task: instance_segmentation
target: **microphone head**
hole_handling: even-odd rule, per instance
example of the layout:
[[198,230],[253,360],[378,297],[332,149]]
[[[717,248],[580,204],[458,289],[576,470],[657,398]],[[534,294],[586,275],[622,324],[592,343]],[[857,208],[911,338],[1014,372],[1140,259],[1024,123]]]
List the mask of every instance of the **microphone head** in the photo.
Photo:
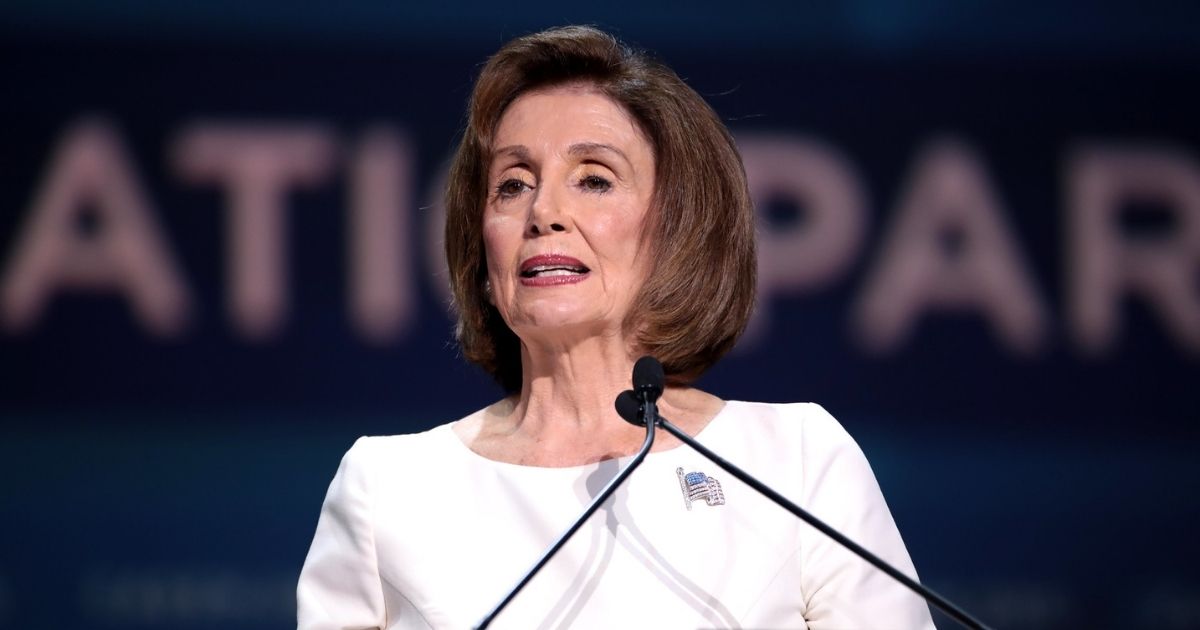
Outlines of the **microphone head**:
[[625,390],[615,398],[615,406],[618,413],[624,420],[636,426],[646,426],[640,417],[641,404],[636,395],[632,390]]
[[651,400],[656,400],[662,394],[665,382],[665,374],[661,363],[652,356],[643,356],[635,363],[632,374],[632,379],[635,392],[640,396],[644,396]]

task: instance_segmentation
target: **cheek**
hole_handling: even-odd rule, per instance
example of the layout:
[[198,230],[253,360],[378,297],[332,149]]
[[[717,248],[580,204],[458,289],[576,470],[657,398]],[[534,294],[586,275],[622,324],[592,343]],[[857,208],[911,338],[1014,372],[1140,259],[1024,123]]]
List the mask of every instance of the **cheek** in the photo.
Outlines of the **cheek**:
[[520,240],[519,234],[513,236],[511,226],[512,222],[509,217],[498,216],[484,217],[482,228],[482,237],[485,250],[484,255],[490,271],[494,270],[494,265],[503,264],[519,244]]
[[636,241],[641,238],[642,226],[641,213],[630,211],[622,211],[607,214],[593,224],[593,232],[603,237],[606,242],[619,244],[618,249],[631,249],[636,248]]
[[644,223],[645,211],[627,210],[622,212],[609,214],[599,227],[604,232],[606,241],[617,245],[613,250],[619,252],[624,256],[629,256],[638,251],[642,242],[646,236]]
[[653,241],[649,220],[649,213],[648,206],[651,200],[647,199],[642,201],[640,210],[629,215],[621,227],[624,231],[622,241],[625,245],[627,258],[633,286],[635,291],[639,290],[648,278],[650,269],[653,265],[652,257]]

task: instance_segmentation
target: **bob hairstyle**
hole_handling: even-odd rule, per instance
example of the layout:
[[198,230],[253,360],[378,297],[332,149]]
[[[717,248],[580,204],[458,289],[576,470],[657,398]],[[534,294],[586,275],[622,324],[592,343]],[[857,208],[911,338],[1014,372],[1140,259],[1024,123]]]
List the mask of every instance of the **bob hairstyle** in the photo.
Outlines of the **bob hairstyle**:
[[569,25],[517,38],[504,45],[484,66],[471,94],[466,127],[450,168],[446,198],[445,244],[451,289],[458,316],[456,336],[464,357],[490,372],[507,392],[519,391],[522,381],[520,341],[489,302],[484,282],[487,276],[481,214],[488,195],[487,175],[492,157],[494,133],[506,108],[523,93],[568,84],[586,84],[624,108],[650,142],[656,162],[656,183],[646,224],[652,268],[623,325],[639,352],[655,356],[663,365],[670,384],[687,384],[701,375],[732,347],[745,328],[754,304],[756,284],[755,219],[742,162],[731,135],[708,104],[669,68],[596,28]]

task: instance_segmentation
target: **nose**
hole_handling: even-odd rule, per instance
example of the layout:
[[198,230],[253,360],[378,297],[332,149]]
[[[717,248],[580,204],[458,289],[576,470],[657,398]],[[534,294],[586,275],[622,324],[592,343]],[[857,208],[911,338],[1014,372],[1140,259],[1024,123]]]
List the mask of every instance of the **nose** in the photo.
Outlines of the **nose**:
[[530,236],[536,236],[552,232],[566,232],[566,226],[557,222],[545,224],[540,224],[531,220],[528,231]]
[[557,232],[569,232],[570,219],[562,204],[562,200],[556,198],[553,192],[546,187],[539,187],[531,206],[527,222],[526,231],[527,236],[539,236]]

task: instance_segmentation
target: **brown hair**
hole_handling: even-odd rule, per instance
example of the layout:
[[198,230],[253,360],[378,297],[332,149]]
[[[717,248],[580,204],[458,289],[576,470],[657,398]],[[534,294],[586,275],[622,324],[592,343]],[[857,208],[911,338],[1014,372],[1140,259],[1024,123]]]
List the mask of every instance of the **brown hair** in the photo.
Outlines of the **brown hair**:
[[585,83],[624,107],[650,141],[656,161],[656,186],[646,225],[652,246],[652,269],[623,327],[633,332],[638,349],[661,360],[670,383],[683,384],[696,379],[731,348],[744,329],[753,307],[756,281],[755,218],[741,159],[730,134],[708,104],[669,68],[592,27],[570,26],[534,33],[508,42],[485,65],[474,87],[469,106],[467,126],[451,166],[445,200],[447,215],[445,242],[450,282],[459,319],[455,332],[464,357],[489,371],[507,392],[521,389],[520,342],[487,299],[484,287],[487,272],[482,231],[482,211],[488,194],[487,179],[494,132],[507,106],[526,91],[570,83]]

